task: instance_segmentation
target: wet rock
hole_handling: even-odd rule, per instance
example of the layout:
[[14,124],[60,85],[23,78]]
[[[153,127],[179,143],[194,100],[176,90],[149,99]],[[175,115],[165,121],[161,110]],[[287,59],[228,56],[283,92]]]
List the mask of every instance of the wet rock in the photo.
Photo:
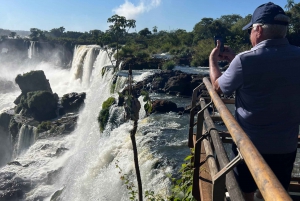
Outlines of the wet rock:
[[[68,134],[75,130],[77,124],[78,114],[69,113],[59,119],[54,121],[45,121],[41,123],[37,126],[38,132],[40,133],[39,138],[45,138],[51,136],[55,136],[64,134]],[[46,146],[45,149],[47,148]]]
[[79,93],[74,92],[63,95],[63,96],[61,100],[61,105],[62,105],[65,112],[77,112],[84,103],[84,99],[86,98],[86,93]]
[[21,95],[21,98],[19,104],[15,107],[15,112],[27,117],[33,117],[35,120],[40,121],[51,119],[57,117],[56,113],[58,97],[57,94],[53,94],[47,91],[36,91],[34,92],[29,92],[25,95]]
[[11,120],[13,116],[14,115],[9,113],[9,112],[6,111],[0,114],[0,127],[6,132],[8,132],[9,128],[9,125]]
[[55,156],[60,156],[67,150],[69,149],[63,147],[62,148],[58,148],[56,151]]
[[22,166],[20,162],[16,161],[13,161],[6,164],[11,165]]
[[158,112],[163,113],[173,111],[173,112],[177,112],[177,107],[176,103],[173,102],[168,100],[163,100],[159,99],[152,102],[152,113],[154,112]]
[[190,75],[184,74],[183,73],[181,74],[173,77],[169,79],[164,88],[165,91],[169,93],[177,94],[182,95],[189,95],[189,97],[192,93],[192,90],[190,86],[190,83],[192,79]]
[[64,188],[60,190],[57,190],[51,197],[50,201],[61,201],[62,199],[61,200],[60,196],[62,193],[64,189]]
[[25,180],[19,177],[15,177],[15,173],[7,172],[4,172],[0,173],[0,201],[11,201],[24,200],[25,194],[25,193],[29,192],[32,188],[33,187],[30,181]]
[[57,179],[63,168],[59,168],[59,169],[48,172],[46,183],[49,185],[50,185],[54,184]]
[[27,92],[38,91],[47,91],[51,93],[52,93],[52,89],[51,89],[49,81],[47,80],[45,75],[43,71],[41,70],[37,70],[39,71],[33,71],[26,73],[22,75],[19,74],[16,78],[15,81],[19,86],[22,92],[22,94],[26,94]]

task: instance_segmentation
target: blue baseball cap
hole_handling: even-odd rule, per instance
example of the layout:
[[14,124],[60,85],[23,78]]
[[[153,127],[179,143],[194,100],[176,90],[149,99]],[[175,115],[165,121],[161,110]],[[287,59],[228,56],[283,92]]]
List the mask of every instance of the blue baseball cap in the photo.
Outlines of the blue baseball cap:
[[249,28],[254,24],[256,23],[267,24],[273,24],[288,25],[288,22],[280,21],[274,19],[278,14],[282,14],[286,15],[283,9],[279,6],[271,2],[268,3],[264,4],[263,4],[257,8],[256,9],[253,14],[252,17],[251,22],[250,22],[245,26],[241,29],[244,30],[245,30]]

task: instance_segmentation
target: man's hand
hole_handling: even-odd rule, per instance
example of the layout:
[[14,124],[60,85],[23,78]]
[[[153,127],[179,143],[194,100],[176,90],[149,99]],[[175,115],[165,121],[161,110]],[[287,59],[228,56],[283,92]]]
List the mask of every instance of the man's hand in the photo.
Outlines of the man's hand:
[[218,93],[222,93],[218,81],[218,79],[222,74],[220,70],[218,65],[218,61],[222,60],[226,60],[229,62],[230,62],[234,59],[235,55],[235,53],[228,47],[224,47],[224,52],[220,52],[220,47],[221,43],[218,39],[217,41],[217,45],[212,51],[209,58],[210,76],[211,82],[214,88]]
[[216,62],[221,60],[225,60],[229,62],[231,62],[234,58],[236,55],[235,53],[230,47],[226,46],[224,48],[224,52],[220,52],[220,47],[221,43],[218,39],[217,41],[217,45],[212,51],[210,55],[210,60]]

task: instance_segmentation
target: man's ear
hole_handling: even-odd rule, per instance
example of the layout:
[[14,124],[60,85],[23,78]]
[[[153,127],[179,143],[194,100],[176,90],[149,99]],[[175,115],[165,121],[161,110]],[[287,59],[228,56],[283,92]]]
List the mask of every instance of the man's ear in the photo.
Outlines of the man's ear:
[[263,30],[262,26],[256,26],[255,29],[256,27],[256,31],[258,35],[258,37],[261,37],[263,34]]

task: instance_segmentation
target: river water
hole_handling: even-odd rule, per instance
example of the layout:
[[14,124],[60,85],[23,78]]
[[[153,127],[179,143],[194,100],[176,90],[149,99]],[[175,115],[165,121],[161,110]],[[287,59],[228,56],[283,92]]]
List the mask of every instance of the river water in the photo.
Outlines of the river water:
[[[122,108],[112,107],[109,113],[113,114],[104,132],[100,132],[97,118],[103,102],[109,97],[117,97],[117,93],[110,93],[111,84],[114,75],[110,66],[110,62],[105,51],[96,46],[80,46],[74,54],[72,69],[64,69],[49,63],[41,62],[37,63],[33,62],[15,66],[10,63],[10,68],[0,63],[0,79],[13,81],[16,76],[33,70],[43,70],[50,83],[52,90],[60,96],[72,92],[87,92],[84,109],[80,110],[77,128],[69,135],[36,140],[27,150],[12,160],[18,161],[23,166],[7,165],[1,167],[0,172],[14,172],[17,176],[31,181],[33,188],[26,195],[26,200],[36,200],[40,198],[48,201],[56,191],[63,189],[61,195],[62,200],[74,200],[78,201],[87,200],[114,200],[129,200],[129,192],[120,177],[124,176],[135,183],[135,175],[132,146],[129,133],[133,126],[133,122],[123,122],[124,112]],[[141,110],[136,137],[142,181],[144,190],[152,190],[166,198],[170,193],[170,180],[167,175],[176,173],[184,161],[183,160],[190,152],[187,143],[189,123],[189,114],[179,115],[172,112],[164,114],[156,114],[146,117],[145,112]],[[0,110],[5,110],[14,106],[13,102],[20,93],[20,89],[0,94]],[[190,104],[190,99],[158,94],[149,94],[152,100],[160,98],[172,100],[180,107],[184,107]],[[136,82],[156,72],[154,69],[147,71],[133,71],[133,77]],[[208,68],[194,68],[176,67],[176,69],[192,73],[208,73]],[[120,90],[125,86],[127,73],[123,71],[119,75],[116,88]],[[53,182],[48,182],[49,173],[58,172]],[[59,156],[55,156],[56,151],[62,148],[67,149],[65,153]],[[85,60],[81,55],[90,55]],[[293,174],[300,176],[298,170]],[[81,74],[80,68],[86,68]],[[103,76],[103,68],[107,70]],[[144,103],[140,97],[142,108]],[[298,157],[296,167],[300,163]]]

